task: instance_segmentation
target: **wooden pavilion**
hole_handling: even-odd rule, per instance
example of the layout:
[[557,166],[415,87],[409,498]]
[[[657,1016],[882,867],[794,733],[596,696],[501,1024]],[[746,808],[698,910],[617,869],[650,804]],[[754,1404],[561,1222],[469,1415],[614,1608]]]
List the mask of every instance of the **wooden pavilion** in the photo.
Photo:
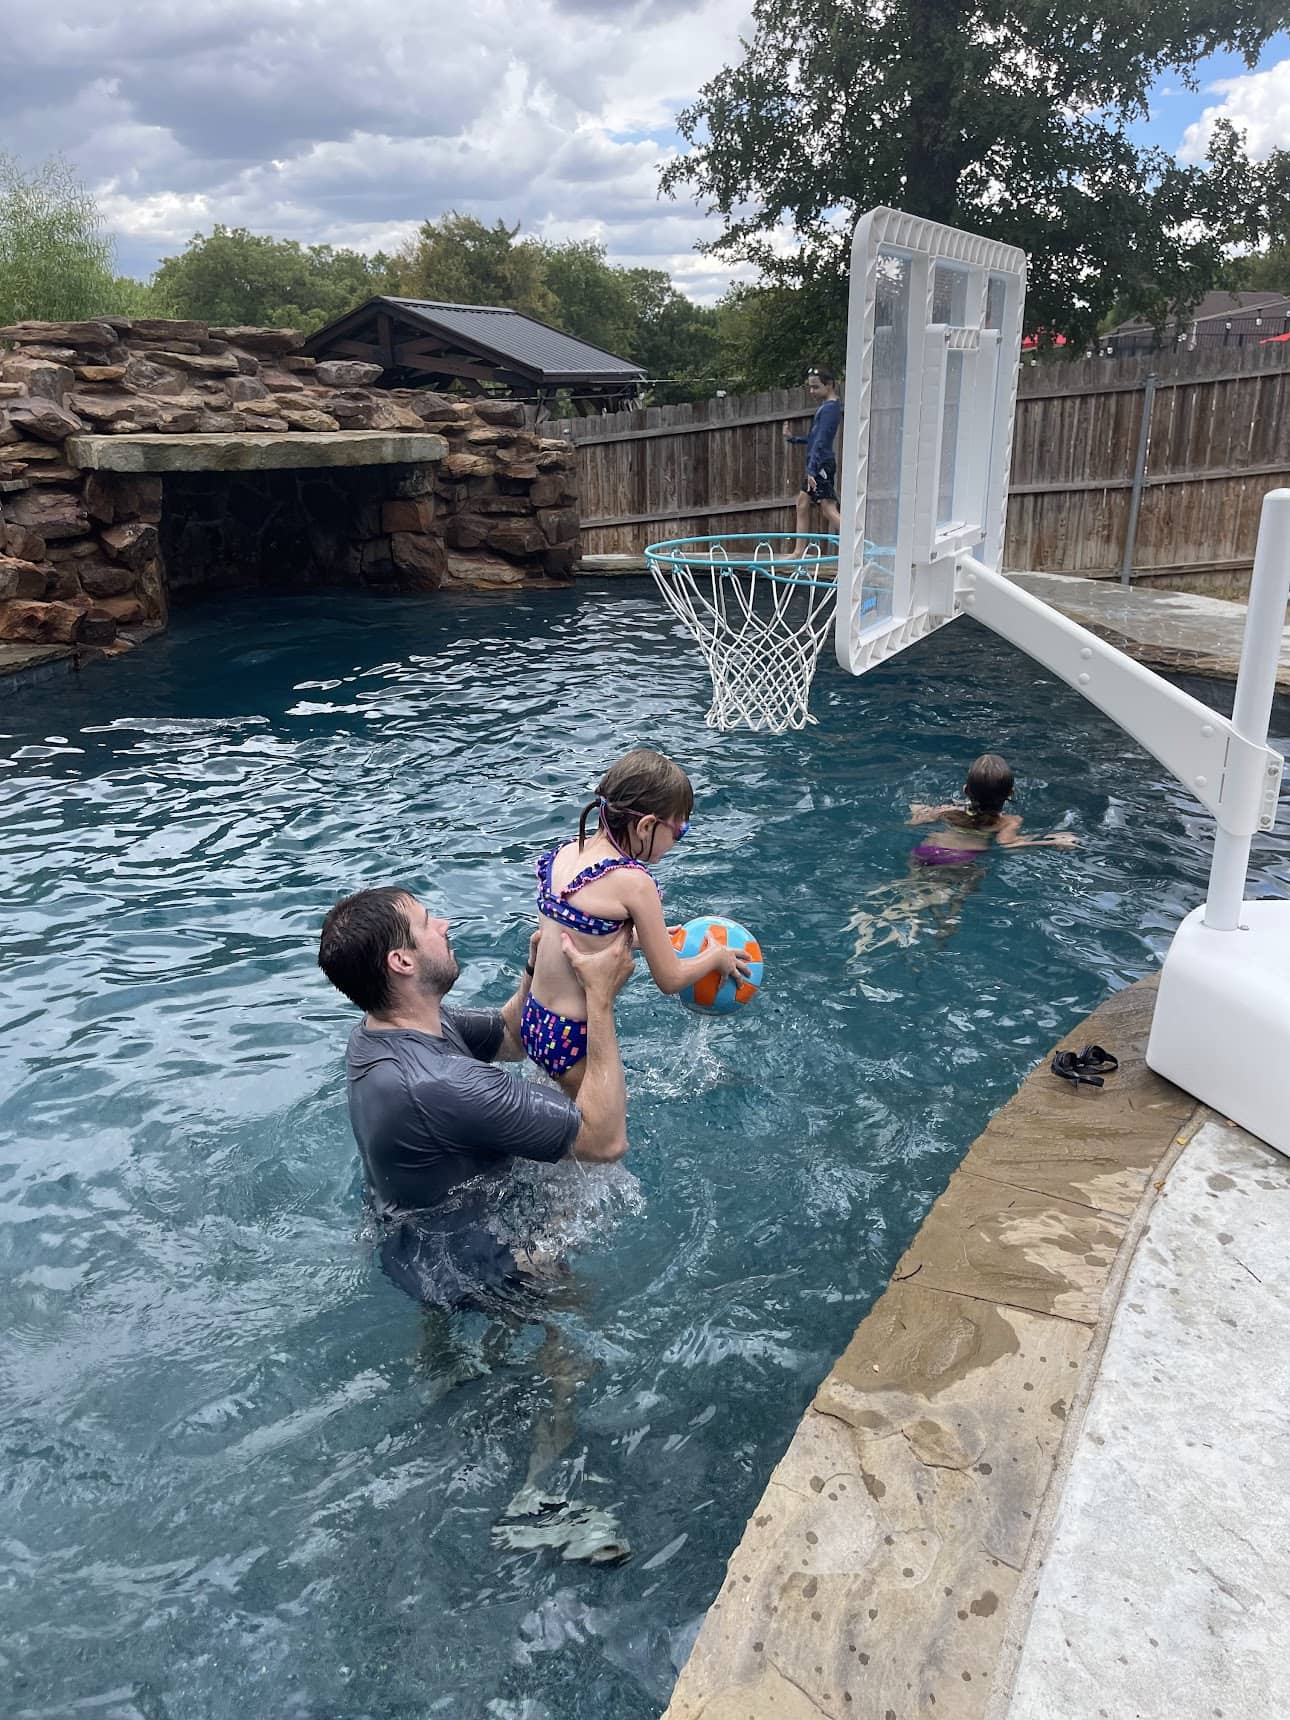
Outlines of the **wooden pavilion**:
[[384,386],[455,388],[468,394],[504,393],[514,398],[548,405],[559,393],[571,397],[577,412],[586,413],[636,405],[645,382],[641,367],[511,309],[379,296],[310,335],[301,351],[318,359],[356,359],[382,365]]

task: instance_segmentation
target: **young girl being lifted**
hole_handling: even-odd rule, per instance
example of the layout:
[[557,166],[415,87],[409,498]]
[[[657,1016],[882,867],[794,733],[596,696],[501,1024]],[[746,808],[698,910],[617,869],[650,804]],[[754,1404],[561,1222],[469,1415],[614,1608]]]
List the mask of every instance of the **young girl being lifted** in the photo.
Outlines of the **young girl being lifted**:
[[[659,990],[672,996],[713,971],[743,980],[748,967],[735,951],[716,944],[685,960],[674,951],[657,886],[648,868],[669,853],[689,828],[694,794],[688,777],[673,761],[650,749],[637,748],[618,761],[600,778],[595,797],[582,810],[577,839],[540,854],[536,865],[540,935],[529,993],[521,1017],[521,1039],[527,1055],[575,1096],[584,1074],[587,1038],[586,999],[563,947],[567,937],[575,948],[594,950],[625,929],[631,931]],[[594,835],[587,836],[590,814],[598,814]]]

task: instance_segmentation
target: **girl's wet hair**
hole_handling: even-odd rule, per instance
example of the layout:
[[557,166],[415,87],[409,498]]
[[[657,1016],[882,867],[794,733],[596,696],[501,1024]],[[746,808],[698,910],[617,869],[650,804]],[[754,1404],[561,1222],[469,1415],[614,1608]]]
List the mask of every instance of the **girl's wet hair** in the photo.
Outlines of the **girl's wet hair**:
[[648,748],[636,748],[614,764],[598,782],[596,796],[582,809],[578,833],[579,848],[585,845],[587,820],[596,811],[611,837],[620,846],[626,842],[632,827],[644,815],[685,822],[693,811],[693,790],[687,774],[668,757]]
[[999,814],[1014,790],[1014,775],[1006,761],[996,754],[988,753],[977,758],[969,768],[966,780],[966,794],[972,812],[978,814]]

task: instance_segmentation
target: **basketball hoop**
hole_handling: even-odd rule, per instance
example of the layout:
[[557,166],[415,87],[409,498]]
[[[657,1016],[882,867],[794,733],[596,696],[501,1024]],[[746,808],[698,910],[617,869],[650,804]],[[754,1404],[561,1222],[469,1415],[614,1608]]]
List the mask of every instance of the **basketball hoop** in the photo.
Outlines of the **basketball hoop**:
[[966,612],[1082,694],[1171,772],[1217,821],[1207,900],[1178,927],[1164,963],[1146,1054],[1147,1066],[1290,1157],[1290,1118],[1284,1073],[1290,1058],[1290,901],[1244,899],[1252,837],[1274,828],[1285,760],[1266,741],[1290,582],[1290,487],[1264,495],[1232,716],[1224,716],[1017,586],[1001,571],[1026,281],[1026,256],[1013,247],[888,208],[876,208],[858,221],[852,243],[838,569],[837,651],[842,667],[860,676]]
[[[821,650],[832,629],[837,590],[837,537],[817,534],[803,538],[787,533],[676,540],[647,547],[646,560],[663,597],[699,645],[711,675],[714,696],[705,721],[722,731],[740,727],[779,734],[815,722],[808,710],[809,692]],[[801,540],[802,554],[792,549]]]

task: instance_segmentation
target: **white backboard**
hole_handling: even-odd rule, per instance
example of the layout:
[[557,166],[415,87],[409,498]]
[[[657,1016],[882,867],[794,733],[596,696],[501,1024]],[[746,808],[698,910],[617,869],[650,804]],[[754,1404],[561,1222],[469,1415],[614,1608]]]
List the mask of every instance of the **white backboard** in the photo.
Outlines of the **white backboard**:
[[1021,250],[886,208],[877,208],[858,221],[852,244],[845,403],[839,494],[841,507],[836,644],[841,665],[858,675],[953,617],[955,557],[966,551],[996,569],[1001,560],[1025,289],[1025,257]]

